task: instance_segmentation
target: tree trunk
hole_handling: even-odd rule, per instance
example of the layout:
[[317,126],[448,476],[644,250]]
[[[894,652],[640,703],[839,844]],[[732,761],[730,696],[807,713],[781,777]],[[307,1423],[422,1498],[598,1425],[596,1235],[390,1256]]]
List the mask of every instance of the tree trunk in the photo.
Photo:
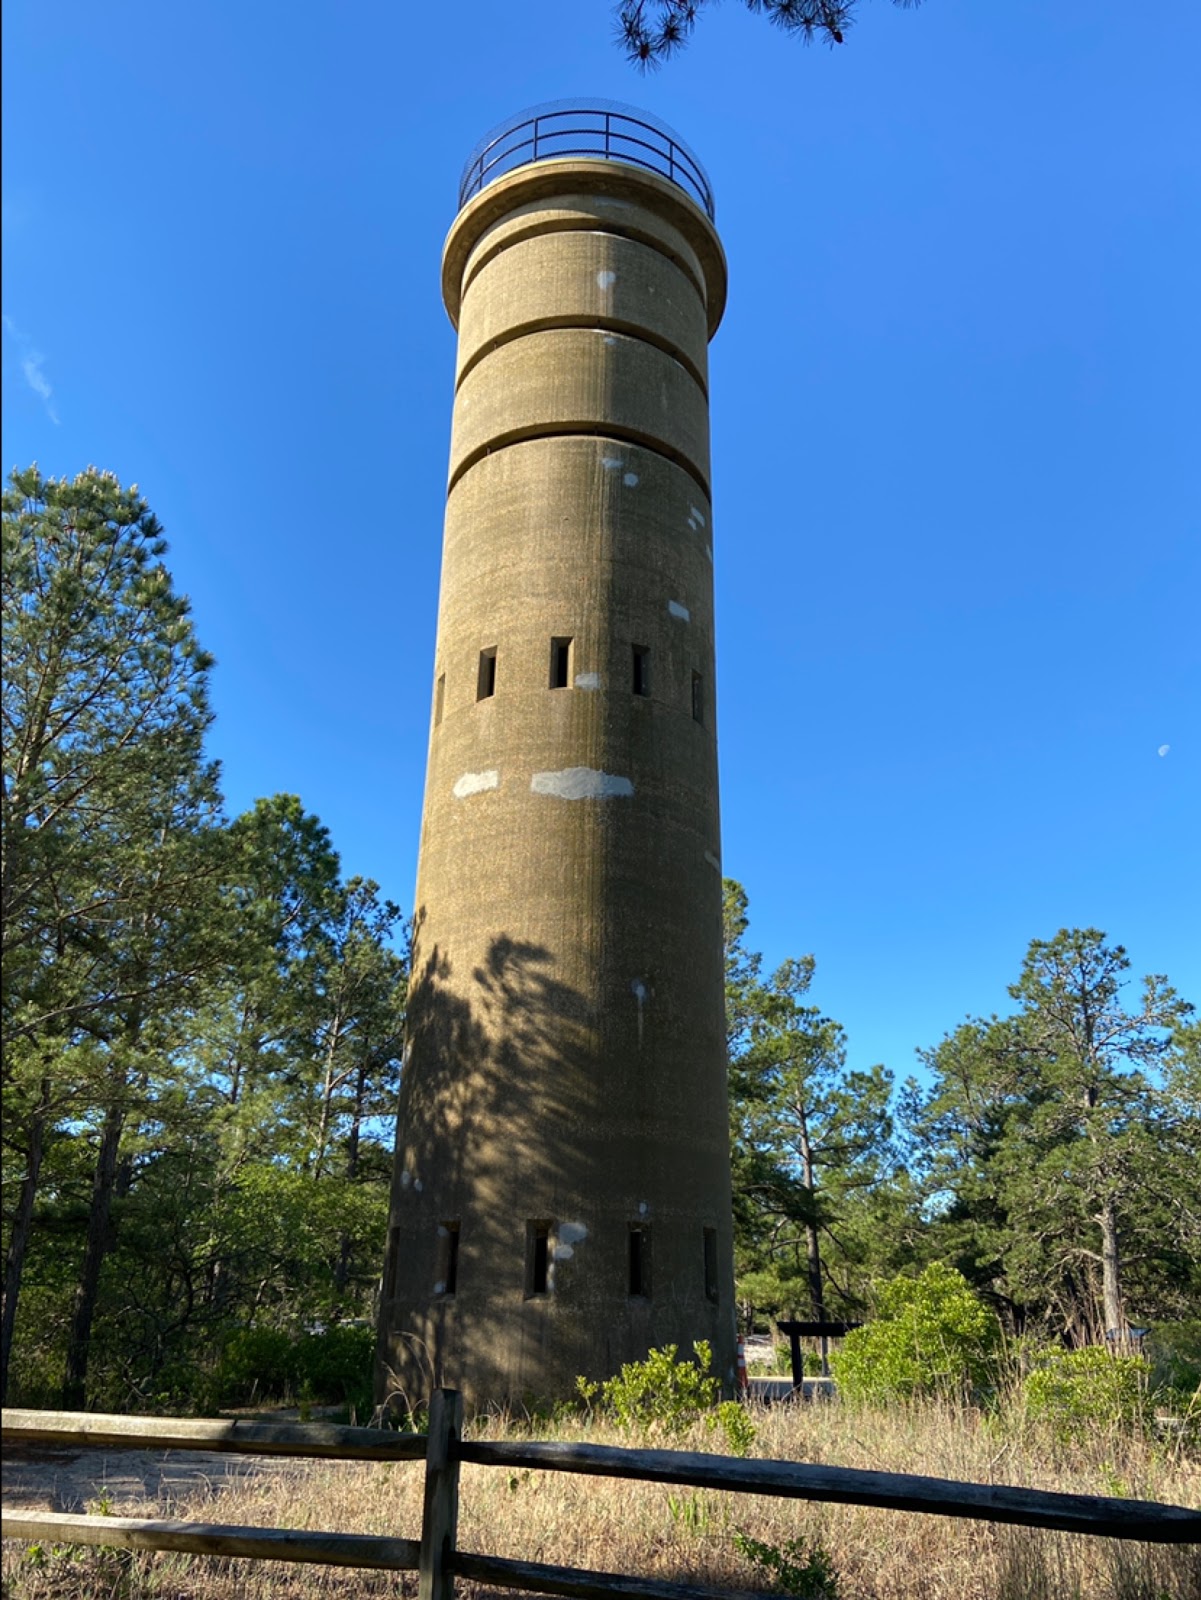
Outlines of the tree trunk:
[[3,1294],[3,1309],[0,1318],[0,1403],[7,1403],[9,1372],[16,1313],[43,1155],[51,1089],[49,1078],[42,1078],[39,1097],[32,1115],[28,1131],[27,1162],[12,1223],[9,1248],[7,1254]]
[[[825,1321],[824,1296],[819,1235],[815,1217],[811,1215],[805,1225],[807,1262],[807,1280],[813,1320]],[[800,1129],[800,1152],[802,1160],[802,1182],[808,1192],[811,1212],[815,1206],[815,1171],[811,1144],[803,1111],[799,1115]]]
[[[364,1110],[367,1082],[367,1054],[365,1049],[357,1072],[352,1121],[347,1145],[346,1176],[352,1183],[357,1175],[359,1161],[360,1131]],[[347,1234],[342,1234],[339,1246],[339,1257],[335,1272],[335,1286],[340,1296],[344,1292],[349,1276],[351,1253],[351,1240]]]
[[343,1035],[345,1018],[340,1005],[330,1022],[325,1054],[325,1069],[313,1172],[314,1179],[320,1179],[325,1162],[326,1146],[329,1139],[332,1120],[332,1095],[343,1079],[335,1070],[336,1053]]
[[1116,1214],[1113,1202],[1107,1199],[1096,1219],[1101,1229],[1102,1241],[1101,1257],[1102,1263],[1102,1298],[1106,1337],[1116,1349],[1124,1348],[1127,1340],[1127,1327],[1120,1280],[1120,1260]]
[[119,1147],[125,1119],[124,1108],[113,1102],[106,1113],[94,1176],[92,1198],[82,1271],[76,1294],[68,1345],[63,1391],[63,1404],[66,1409],[82,1409],[85,1403],[90,1340],[97,1300],[102,1263],[111,1247],[111,1213]]
[[[825,1322],[824,1293],[819,1234],[815,1214],[815,1169],[805,1114],[802,1108],[798,1107],[802,1164],[802,1179],[809,1196],[811,1214],[805,1225],[807,1263],[806,1268],[812,1319]],[[820,1334],[821,1375],[829,1377],[828,1339],[825,1334]]]

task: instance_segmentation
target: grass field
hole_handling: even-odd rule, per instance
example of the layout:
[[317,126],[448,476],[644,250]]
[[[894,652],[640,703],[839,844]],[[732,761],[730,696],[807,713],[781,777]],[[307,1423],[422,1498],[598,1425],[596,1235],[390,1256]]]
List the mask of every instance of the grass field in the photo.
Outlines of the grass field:
[[[1047,1534],[924,1515],[821,1505],[580,1477],[465,1466],[461,1479],[460,1548],[590,1569],[770,1590],[771,1576],[738,1549],[738,1534],[782,1551],[792,1543],[795,1564],[809,1575],[790,1590],[813,1600],[1201,1600],[1201,1549],[1159,1548],[1066,1534]],[[869,1411],[824,1403],[756,1410],[752,1455],[1201,1506],[1201,1460],[1181,1447],[1097,1430],[1085,1444],[1067,1445],[1032,1427],[937,1403]],[[148,1556],[62,1547],[33,1551],[11,1540],[3,1546],[3,1592],[14,1600],[166,1600],[345,1600],[416,1593],[416,1578],[180,1556]],[[423,1465],[312,1464],[285,1474],[251,1472],[196,1486],[171,1502],[98,1498],[114,1515],[164,1515],[236,1523],[416,1536],[419,1530]],[[581,1438],[628,1445],[677,1443],[576,1422],[530,1426],[510,1419],[480,1418],[467,1431],[473,1437]],[[720,1450],[720,1437],[700,1426],[678,1444],[686,1449]],[[463,1583],[464,1600],[502,1594]]]

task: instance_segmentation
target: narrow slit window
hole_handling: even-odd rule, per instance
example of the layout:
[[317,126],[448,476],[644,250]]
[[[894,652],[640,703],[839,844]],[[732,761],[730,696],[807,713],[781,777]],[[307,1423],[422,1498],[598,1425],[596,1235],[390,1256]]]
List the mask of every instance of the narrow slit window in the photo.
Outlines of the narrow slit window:
[[699,672],[693,671],[691,679],[691,707],[693,719],[699,724],[703,725],[705,721],[704,690],[704,681],[702,676]]
[[715,1228],[705,1226],[703,1233],[704,1286],[706,1299],[710,1302],[716,1304],[719,1298],[717,1259],[717,1233]]
[[434,710],[434,726],[440,725],[443,716],[445,693],[445,673],[441,673],[436,680]]
[[628,1256],[628,1292],[631,1297],[648,1297],[650,1290],[650,1251],[649,1228],[636,1224],[629,1229]]
[[650,650],[646,647],[635,644],[632,648],[632,690],[635,695],[648,698],[651,692],[650,661]]
[[497,648],[494,646],[480,651],[479,659],[477,693],[477,701],[494,696],[496,688]]
[[549,687],[553,689],[567,688],[570,684],[572,646],[573,640],[569,637],[554,637],[551,641]]
[[384,1288],[384,1300],[389,1301],[395,1298],[400,1242],[400,1228],[394,1226],[389,1231],[389,1235]]
[[543,1296],[549,1292],[550,1244],[551,1225],[548,1221],[530,1220],[527,1225],[526,1297]]
[[459,1235],[460,1225],[458,1220],[440,1222],[437,1237],[437,1257],[434,1293],[439,1296],[452,1296],[456,1293],[459,1252]]
[[457,1290],[457,1280],[460,1232],[458,1221],[448,1224],[448,1235],[447,1264],[445,1282],[445,1294],[454,1295]]

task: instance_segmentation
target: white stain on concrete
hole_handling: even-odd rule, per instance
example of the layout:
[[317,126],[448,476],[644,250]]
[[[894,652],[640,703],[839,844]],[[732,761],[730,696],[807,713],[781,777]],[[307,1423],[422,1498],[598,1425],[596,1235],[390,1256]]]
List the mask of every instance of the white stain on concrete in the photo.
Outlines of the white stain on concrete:
[[721,872],[721,863],[719,858],[712,852],[706,850],[704,853],[704,859],[717,871]]
[[453,785],[453,795],[460,799],[479,793],[499,788],[500,779],[498,769],[491,769],[485,771],[464,773]]
[[416,1193],[421,1193],[423,1187],[422,1182],[419,1178],[414,1180],[413,1186]]
[[[701,532],[706,526],[706,519],[704,513],[697,507],[692,505],[689,510],[687,525],[690,531],[697,533]],[[708,559],[712,562],[713,554],[711,545],[706,544],[705,548]]]
[[680,620],[686,621],[690,621],[690,612],[688,608],[678,601],[673,600],[669,600],[667,604],[667,609],[672,616]]
[[648,1203],[644,1201],[640,1201],[638,1207],[640,1215],[645,1216],[649,1210]]
[[603,337],[603,343],[607,346],[616,346],[618,342],[616,337],[611,335],[607,335]]
[[445,1282],[440,1280],[434,1284],[433,1292],[435,1296],[443,1294],[445,1291]]
[[624,463],[620,457],[614,457],[606,456],[602,458],[602,466],[605,470],[610,471],[620,469]]
[[610,270],[600,270],[596,275],[596,281],[599,288],[603,291],[608,291],[617,282],[617,274]]
[[639,482],[639,474],[632,472],[626,472],[623,476],[623,483],[626,487],[633,488],[637,486]]
[[629,797],[634,794],[634,785],[628,778],[585,767],[575,767],[567,769],[534,773],[531,780],[531,791],[568,800]]
[[601,678],[598,672],[586,672],[575,675],[574,686],[584,690],[597,690],[601,688]]
[[575,1246],[588,1238],[588,1227],[582,1223],[561,1223],[556,1230],[556,1241],[553,1254],[555,1260],[566,1260],[573,1258]]
[[403,1190],[407,1190],[410,1186],[412,1182],[412,1175],[406,1170],[401,1172],[400,1182]]

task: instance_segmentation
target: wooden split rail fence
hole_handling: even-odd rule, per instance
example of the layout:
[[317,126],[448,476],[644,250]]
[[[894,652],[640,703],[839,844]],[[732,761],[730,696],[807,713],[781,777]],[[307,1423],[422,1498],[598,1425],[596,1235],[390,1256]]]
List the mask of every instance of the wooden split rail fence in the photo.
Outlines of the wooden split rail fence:
[[427,1435],[323,1424],[273,1424],[14,1410],[0,1412],[5,1441],[125,1449],[207,1451],[365,1461],[425,1460],[425,1483],[421,1539],[4,1509],[4,1536],[18,1539],[418,1572],[420,1600],[453,1600],[457,1577],[528,1592],[593,1600],[764,1600],[744,1592],[512,1560],[457,1549],[459,1470],[463,1463],[573,1473],[780,1497],[876,1507],[1158,1543],[1201,1545],[1201,1511],[1171,1505],[769,1460],[750,1460],[687,1452],[629,1449],[585,1444],[463,1440],[461,1396],[442,1389],[433,1396]]

